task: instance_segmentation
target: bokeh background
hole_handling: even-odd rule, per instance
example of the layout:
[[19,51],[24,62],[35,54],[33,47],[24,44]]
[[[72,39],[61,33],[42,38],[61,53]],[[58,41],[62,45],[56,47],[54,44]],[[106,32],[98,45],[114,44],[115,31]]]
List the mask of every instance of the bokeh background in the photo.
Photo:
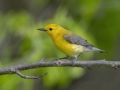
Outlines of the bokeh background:
[[[53,23],[59,24],[63,27],[76,33],[86,39],[92,44],[100,48],[109,52],[109,54],[103,54],[90,52],[82,54],[79,60],[99,60],[103,59],[110,60],[120,60],[120,4],[120,0],[63,0],[0,0],[0,68],[19,64],[33,62],[37,62],[41,60],[45,55],[47,58],[47,60],[52,60],[61,57],[66,56],[58,50],[54,45],[50,37],[46,33],[36,30],[37,28],[44,27],[48,24]],[[16,75],[15,74],[11,75],[6,75],[0,76],[0,90],[120,90],[120,69],[114,69],[106,67],[98,68],[94,68],[94,70],[90,70],[81,68],[65,67],[50,67],[48,68],[42,68],[22,71],[23,74],[28,75],[39,75],[48,72],[48,75],[39,80],[33,80],[23,79]]]

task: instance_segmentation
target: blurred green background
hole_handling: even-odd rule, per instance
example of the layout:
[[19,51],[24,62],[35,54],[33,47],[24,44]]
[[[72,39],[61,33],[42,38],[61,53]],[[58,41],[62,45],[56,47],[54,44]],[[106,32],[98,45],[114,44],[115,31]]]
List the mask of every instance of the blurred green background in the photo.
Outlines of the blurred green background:
[[[111,60],[119,60],[120,56],[120,0],[71,0],[73,1],[67,0],[0,0],[0,68],[24,63],[35,62],[40,61],[45,55],[49,61],[57,58],[66,56],[58,50],[54,45],[50,37],[46,33],[35,30],[38,28],[44,27],[48,24],[53,23],[58,24],[65,28],[74,32],[86,39],[93,45],[109,52],[109,54],[103,54],[90,52],[82,54],[79,60],[98,60],[102,59]],[[90,70],[81,68],[65,67],[51,67],[47,68],[42,68],[22,71],[23,74],[28,75],[39,75],[48,72],[48,75],[39,80],[33,80],[23,79],[16,75],[6,75],[0,76],[0,90],[118,90],[120,89],[119,85],[120,81],[120,73],[119,69],[115,70],[110,68],[95,68],[94,70]]]

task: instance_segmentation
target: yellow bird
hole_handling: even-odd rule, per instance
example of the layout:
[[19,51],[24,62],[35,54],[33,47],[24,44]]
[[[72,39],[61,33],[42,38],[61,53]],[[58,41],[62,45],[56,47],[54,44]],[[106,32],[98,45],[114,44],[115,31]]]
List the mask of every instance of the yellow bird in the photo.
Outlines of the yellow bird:
[[67,57],[59,58],[62,59],[67,59],[69,57],[74,57],[73,63],[75,62],[80,55],[81,53],[89,51],[97,51],[101,53],[107,53],[106,51],[99,49],[88,43],[87,40],[86,40],[72,32],[68,30],[67,30],[60,26],[56,24],[50,24],[48,25],[44,28],[38,28],[38,30],[45,31],[52,39],[56,47],[60,50],[67,55]]

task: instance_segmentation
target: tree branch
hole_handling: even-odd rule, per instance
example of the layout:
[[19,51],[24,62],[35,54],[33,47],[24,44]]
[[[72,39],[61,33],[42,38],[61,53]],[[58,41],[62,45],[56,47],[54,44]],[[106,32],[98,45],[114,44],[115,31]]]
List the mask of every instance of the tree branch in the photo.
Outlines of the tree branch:
[[19,72],[21,71],[17,70],[16,71],[15,73],[22,78],[27,79],[39,79],[44,76],[47,75],[47,71],[46,73],[39,76],[26,76]]
[[46,67],[64,67],[62,66],[67,67],[75,67],[90,68],[88,69],[95,67],[105,66],[114,68],[116,69],[120,67],[120,61],[109,61],[103,60],[87,61],[77,61],[73,64],[75,65],[73,65],[72,61],[68,60],[64,60],[50,61],[43,61],[46,59],[44,58],[39,62],[37,62],[25,64],[21,64],[14,66],[7,67],[3,68],[0,69],[0,75],[9,74],[16,74],[23,78],[36,79],[37,79],[47,74],[43,74],[42,76],[36,76],[38,77],[32,76],[26,76],[20,73],[20,71],[25,70],[37,68]]

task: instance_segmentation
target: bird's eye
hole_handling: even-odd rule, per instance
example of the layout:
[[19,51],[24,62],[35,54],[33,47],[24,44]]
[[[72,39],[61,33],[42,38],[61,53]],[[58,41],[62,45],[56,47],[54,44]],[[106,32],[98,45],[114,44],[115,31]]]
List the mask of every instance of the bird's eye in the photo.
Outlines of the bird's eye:
[[51,31],[54,29],[50,28],[48,29]]

